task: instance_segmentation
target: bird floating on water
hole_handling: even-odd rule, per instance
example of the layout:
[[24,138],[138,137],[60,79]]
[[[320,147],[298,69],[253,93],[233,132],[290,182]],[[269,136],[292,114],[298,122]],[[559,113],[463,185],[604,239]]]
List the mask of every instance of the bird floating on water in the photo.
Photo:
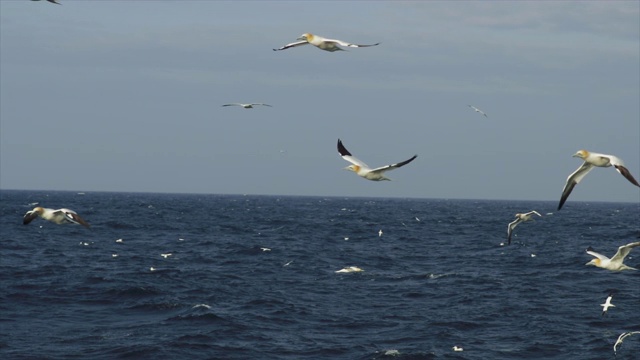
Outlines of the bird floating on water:
[[372,169],[362,161],[353,156],[343,145],[339,138],[337,143],[338,151],[343,159],[353,164],[343,169],[349,170],[366,179],[374,181],[392,180],[384,176],[384,172],[404,166],[414,160],[418,156],[416,155],[405,161]]
[[356,266],[349,266],[351,267],[346,267],[340,270],[336,271],[336,273],[344,273],[359,272],[363,272],[364,270]]
[[535,220],[532,217],[533,214],[540,216],[543,216],[536,212],[535,210],[527,213],[519,213],[515,214],[515,216],[516,220],[508,224],[508,231],[507,235],[508,239],[508,244],[512,243],[511,242],[512,235],[513,231],[517,225],[523,222],[531,221]]
[[54,209],[40,207],[36,207],[32,210],[27,212],[24,216],[23,220],[23,224],[28,224],[38,216],[44,219],[57,224],[65,224],[70,223],[82,225],[88,228],[91,226],[74,211],[69,209],[63,208],[54,210]]
[[601,268],[613,271],[632,270],[638,270],[638,269],[625,265],[623,262],[625,258],[630,252],[634,248],[640,246],[640,242],[634,242],[619,247],[616,253],[613,257],[609,259],[608,257],[598,253],[594,251],[594,249],[590,247],[587,248],[586,252],[591,255],[596,257],[584,265],[592,265]]
[[595,167],[609,167],[613,166],[616,170],[630,182],[640,188],[640,185],[624,165],[623,161],[615,156],[590,152],[586,150],[580,150],[574,154],[573,157],[578,157],[584,160],[584,162],[574,173],[570,174],[563,189],[560,201],[557,209],[560,210],[575,186]]
[[283,50],[291,48],[309,44],[313,45],[322,50],[331,52],[340,51],[345,51],[339,46],[347,47],[351,47],[355,48],[376,46],[381,43],[377,43],[368,45],[363,45],[353,44],[345,41],[334,39],[330,39],[308,33],[303,34],[297,39],[298,41],[294,42],[273,50],[276,51]]
[[262,103],[228,103],[230,104],[226,104],[222,105],[222,107],[231,106],[240,106],[246,109],[251,109],[255,106],[266,106],[271,107],[273,106],[268,104]]

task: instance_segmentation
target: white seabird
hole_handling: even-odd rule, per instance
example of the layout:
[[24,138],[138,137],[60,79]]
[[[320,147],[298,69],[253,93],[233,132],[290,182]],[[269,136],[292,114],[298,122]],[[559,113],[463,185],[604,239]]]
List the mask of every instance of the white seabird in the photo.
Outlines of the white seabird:
[[570,174],[563,189],[560,201],[557,209],[560,210],[575,186],[595,167],[608,167],[612,166],[631,183],[639,187],[640,185],[624,165],[623,161],[615,156],[590,152],[586,150],[580,150],[574,154],[573,157],[578,157],[584,160],[584,162],[574,173]]
[[255,106],[266,106],[271,107],[273,106],[268,104],[262,103],[229,103],[231,104],[226,104],[222,105],[222,107],[231,106],[240,106],[246,109],[252,109],[254,105]]
[[297,40],[299,41],[294,42],[273,50],[276,51],[283,50],[304,45],[310,44],[315,46],[323,50],[331,52],[340,51],[345,51],[341,48],[338,45],[346,47],[351,47],[355,48],[376,46],[381,43],[377,43],[368,45],[361,45],[349,43],[341,40],[324,38],[320,36],[309,33],[302,34]]
[[166,259],[167,258],[169,258],[167,257],[174,255],[171,253],[164,253],[159,255]]
[[522,222],[533,221],[532,215],[534,214],[539,216],[543,216],[536,212],[535,210],[524,214],[520,213],[515,214],[515,216],[516,220],[508,224],[508,230],[507,234],[508,240],[508,244],[512,243],[511,242],[512,234],[516,226]]
[[395,164],[387,165],[373,169],[360,160],[355,157],[345,148],[340,139],[338,139],[337,147],[339,152],[343,159],[353,164],[343,169],[349,170],[366,179],[374,181],[392,180],[384,176],[384,172],[404,166],[414,160],[418,156],[415,155],[409,159]]
[[[59,3],[55,0],[45,0],[48,2],[60,5],[62,4]],[[33,1],[41,1],[39,0],[30,0]]]
[[585,251],[594,257],[596,257],[584,265],[592,265],[601,268],[613,271],[632,270],[639,270],[628,266],[623,263],[624,259],[634,247],[640,246],[640,242],[633,242],[619,247],[615,255],[610,259],[607,257],[594,251],[594,249],[590,247]]
[[63,208],[54,210],[54,209],[39,207],[35,207],[33,210],[29,211],[24,215],[23,220],[23,224],[28,224],[38,216],[44,219],[52,222],[58,224],[65,224],[70,223],[82,225],[88,228],[91,226],[84,220],[74,211],[69,209]]
[[622,344],[622,343],[625,338],[634,334],[640,334],[640,331],[632,331],[630,332],[622,333],[618,338],[615,344],[614,345],[614,355],[617,351],[617,346]]
[[609,295],[606,299],[605,303],[600,305],[601,307],[602,305],[603,309],[602,316],[604,316],[606,312],[607,312],[609,307],[615,307],[615,305],[611,303],[612,298],[612,294],[609,294]]
[[346,267],[340,270],[336,271],[336,273],[347,273],[356,272],[360,272],[364,271],[364,270],[356,266],[349,266],[351,267]]
[[481,110],[474,106],[470,105],[467,106],[471,108],[474,110],[474,111],[479,113],[484,116],[488,118],[487,114],[485,113]]
[[463,351],[463,348],[461,347],[455,346],[452,348],[454,350],[452,351],[461,352]]

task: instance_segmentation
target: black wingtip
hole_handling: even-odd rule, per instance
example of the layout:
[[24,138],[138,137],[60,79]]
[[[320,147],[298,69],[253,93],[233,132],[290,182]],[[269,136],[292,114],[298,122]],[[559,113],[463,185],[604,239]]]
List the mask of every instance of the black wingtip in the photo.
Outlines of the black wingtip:
[[338,139],[337,147],[339,152],[341,156],[352,156],[352,154],[346,149],[342,143],[341,139]]

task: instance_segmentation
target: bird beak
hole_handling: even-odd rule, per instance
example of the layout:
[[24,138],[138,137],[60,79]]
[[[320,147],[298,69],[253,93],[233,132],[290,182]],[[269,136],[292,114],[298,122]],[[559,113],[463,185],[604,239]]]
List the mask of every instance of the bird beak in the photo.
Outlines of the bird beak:
[[346,167],[344,167],[343,170],[350,170],[352,169],[348,166]]
[[592,261],[590,261],[585,264],[586,265],[593,265]]
[[580,157],[580,153],[578,152],[573,155],[571,156],[574,157]]
[[295,40],[307,40],[306,37],[300,37]]

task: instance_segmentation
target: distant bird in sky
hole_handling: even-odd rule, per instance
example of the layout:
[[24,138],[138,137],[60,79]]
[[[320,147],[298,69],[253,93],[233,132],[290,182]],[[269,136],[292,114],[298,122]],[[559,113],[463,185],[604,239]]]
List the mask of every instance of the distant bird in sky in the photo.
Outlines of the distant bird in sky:
[[255,106],[266,106],[271,107],[273,106],[268,104],[262,103],[229,103],[231,104],[226,104],[222,105],[223,107],[230,106],[240,106],[246,109],[252,109],[254,105]]
[[273,50],[276,51],[283,50],[294,47],[310,44],[315,46],[323,50],[331,52],[340,51],[345,51],[341,48],[338,45],[346,47],[351,47],[355,48],[376,46],[381,43],[377,43],[368,45],[359,45],[346,42],[341,40],[324,38],[320,36],[309,33],[305,33],[299,37],[297,42],[294,42]]
[[623,264],[624,259],[629,253],[633,248],[640,246],[640,242],[633,242],[619,247],[615,255],[610,259],[607,257],[594,251],[594,249],[590,247],[587,248],[586,252],[591,255],[596,258],[591,260],[584,265],[592,265],[601,268],[613,271],[632,270],[639,270]]
[[614,345],[614,355],[617,351],[617,347],[622,344],[624,339],[629,336],[636,334],[640,334],[640,331],[632,331],[630,332],[622,333],[618,338],[615,344]]
[[32,210],[27,212],[24,216],[23,220],[23,224],[28,224],[38,216],[44,219],[52,222],[58,224],[63,224],[70,223],[82,225],[88,228],[91,226],[84,220],[74,211],[69,209],[63,208],[55,210],[47,208],[40,207],[36,207]]
[[612,294],[609,294],[609,295],[606,299],[605,303],[600,305],[604,308],[603,309],[602,316],[604,316],[606,312],[607,312],[609,307],[614,307],[616,306],[611,303],[612,298]]
[[481,110],[474,106],[470,105],[467,106],[471,108],[474,110],[474,111],[479,113],[483,115],[488,118],[487,114],[485,113]]
[[508,224],[508,231],[507,235],[508,239],[508,244],[512,243],[511,242],[512,235],[513,231],[517,225],[523,222],[532,221],[533,221],[532,215],[536,215],[541,216],[536,210],[526,213],[519,213],[515,214],[515,218],[517,219]]
[[[62,4],[59,3],[55,0],[45,0],[48,2],[60,5]],[[39,0],[30,0],[33,1],[41,1]]]
[[345,148],[340,139],[338,139],[338,143],[337,145],[339,154],[341,155],[343,159],[353,164],[343,169],[349,170],[366,179],[374,181],[392,180],[384,176],[384,172],[404,166],[414,160],[418,156],[416,155],[405,161],[372,169],[363,162],[355,157]]
[[612,166],[631,183],[639,187],[640,185],[624,165],[623,161],[615,156],[590,152],[586,150],[580,150],[574,154],[573,157],[578,157],[584,160],[584,162],[574,173],[570,174],[563,189],[560,201],[557,209],[560,210],[575,186],[595,167],[608,167]]

